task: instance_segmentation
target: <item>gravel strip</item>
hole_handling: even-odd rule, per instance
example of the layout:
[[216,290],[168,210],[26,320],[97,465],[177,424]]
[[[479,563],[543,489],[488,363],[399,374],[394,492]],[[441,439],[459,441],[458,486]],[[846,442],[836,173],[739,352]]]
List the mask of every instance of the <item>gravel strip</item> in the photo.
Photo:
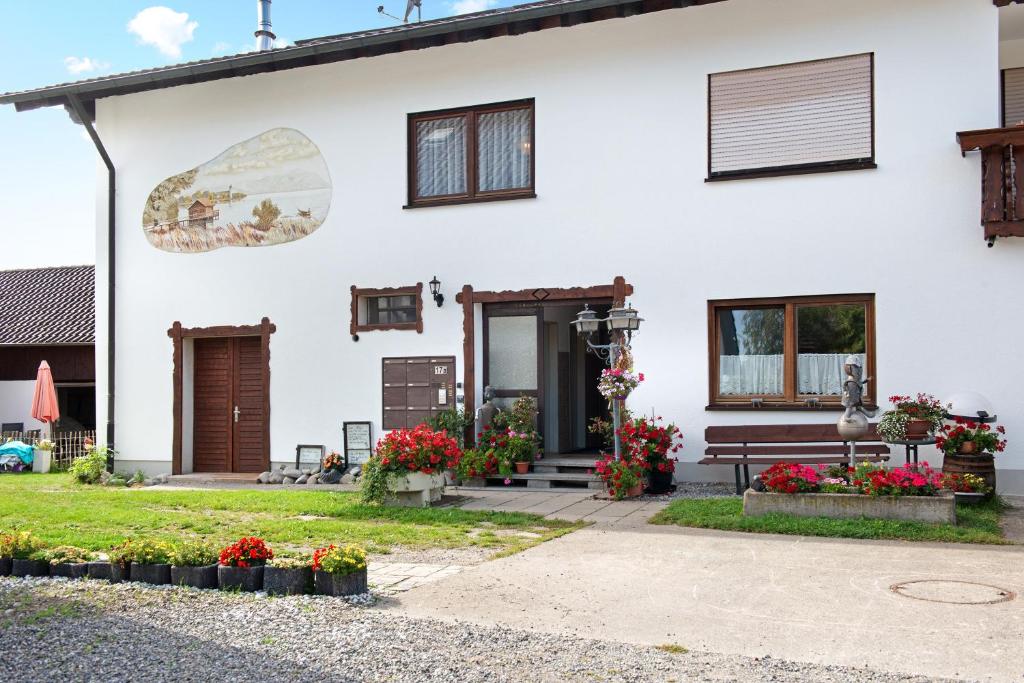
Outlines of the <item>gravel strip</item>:
[[771,658],[756,659],[707,653],[665,652],[655,648],[492,627],[407,618],[389,610],[379,601],[376,607],[358,606],[339,599],[309,596],[283,598],[91,581],[0,578],[0,681],[99,681],[122,680],[171,681],[389,681],[393,682],[518,681],[541,683],[568,681],[734,681],[881,682],[934,680],[853,668],[795,663]]
[[677,490],[671,493],[662,495],[642,495],[637,500],[652,501],[669,501],[681,498],[693,498],[735,497],[735,485],[727,483],[707,482],[677,482]]

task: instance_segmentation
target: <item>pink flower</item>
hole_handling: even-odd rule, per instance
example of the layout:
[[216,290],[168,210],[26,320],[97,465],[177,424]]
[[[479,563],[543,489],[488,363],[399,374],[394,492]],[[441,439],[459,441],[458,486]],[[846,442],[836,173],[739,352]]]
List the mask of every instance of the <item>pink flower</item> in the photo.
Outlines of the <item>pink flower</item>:
[[508,486],[512,484],[512,480],[509,478],[505,478],[504,481],[504,485]]

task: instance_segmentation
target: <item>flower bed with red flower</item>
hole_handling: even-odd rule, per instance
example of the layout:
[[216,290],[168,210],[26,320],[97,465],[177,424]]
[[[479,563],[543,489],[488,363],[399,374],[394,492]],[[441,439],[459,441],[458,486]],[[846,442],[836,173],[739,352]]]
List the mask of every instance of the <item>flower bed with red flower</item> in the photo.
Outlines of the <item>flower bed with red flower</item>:
[[682,448],[682,434],[674,424],[659,426],[660,417],[650,419],[642,417],[627,421],[619,430],[623,453],[626,459],[633,461],[644,471],[657,470],[661,472],[674,472],[677,459],[671,456]]
[[974,493],[987,494],[991,489],[982,477],[968,473],[948,473],[942,475],[942,487],[948,490],[959,493]]
[[262,539],[255,537],[245,537],[226,547],[221,552],[219,558],[219,565],[246,568],[263,565],[270,559],[274,557],[273,551],[267,547]]
[[595,468],[598,475],[605,483],[609,493],[614,499],[619,500],[625,498],[630,490],[642,483],[645,469],[635,460],[617,460],[612,456],[606,456],[605,460],[597,462]]
[[874,496],[935,496],[942,487],[942,473],[933,470],[926,461],[918,465],[910,464],[889,470],[883,467],[870,465],[866,466],[861,465],[854,471],[852,483],[862,494]]
[[783,462],[774,464],[761,474],[761,480],[768,491],[778,493],[787,493],[791,494],[817,491],[820,474],[813,468],[805,465]]
[[940,432],[936,439],[936,447],[942,450],[949,456],[960,452],[965,443],[973,442],[978,453],[988,453],[1003,452],[1007,444],[1004,426],[998,425],[993,429],[989,424],[981,423],[957,417],[954,425],[945,424],[941,427]]
[[375,457],[379,462],[381,469],[386,472],[421,472],[425,474],[435,474],[447,469],[455,469],[458,465],[462,453],[455,438],[449,437],[446,430],[435,431],[424,423],[412,429],[393,430],[378,442]]

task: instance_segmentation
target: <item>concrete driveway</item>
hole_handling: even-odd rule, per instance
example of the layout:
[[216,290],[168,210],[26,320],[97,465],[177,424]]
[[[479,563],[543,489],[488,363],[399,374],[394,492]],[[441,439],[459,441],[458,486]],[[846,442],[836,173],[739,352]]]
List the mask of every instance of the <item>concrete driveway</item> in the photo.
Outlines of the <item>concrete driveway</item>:
[[[991,604],[949,604],[929,599],[978,601],[1001,598],[996,590],[974,585],[981,582],[1024,595],[1024,548],[824,539],[732,533],[656,526],[598,524],[511,557],[487,563],[440,582],[413,589],[397,598],[395,608],[409,615],[510,626],[642,644],[676,643],[697,650],[848,665],[928,675],[1007,681],[1024,681],[1024,597]],[[891,591],[892,584],[922,580],[972,583],[910,584],[905,591],[927,599],[906,597]]]

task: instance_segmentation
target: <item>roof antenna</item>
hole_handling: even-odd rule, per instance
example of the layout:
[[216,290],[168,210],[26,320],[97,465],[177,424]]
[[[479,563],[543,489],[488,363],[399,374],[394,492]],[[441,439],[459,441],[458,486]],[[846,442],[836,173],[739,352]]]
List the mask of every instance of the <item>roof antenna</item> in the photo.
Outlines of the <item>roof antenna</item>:
[[403,18],[400,18],[385,11],[384,5],[380,5],[377,9],[378,13],[403,23],[407,23],[414,7],[417,11],[417,22],[422,21],[421,12],[421,6],[422,0],[407,0],[407,7]]

